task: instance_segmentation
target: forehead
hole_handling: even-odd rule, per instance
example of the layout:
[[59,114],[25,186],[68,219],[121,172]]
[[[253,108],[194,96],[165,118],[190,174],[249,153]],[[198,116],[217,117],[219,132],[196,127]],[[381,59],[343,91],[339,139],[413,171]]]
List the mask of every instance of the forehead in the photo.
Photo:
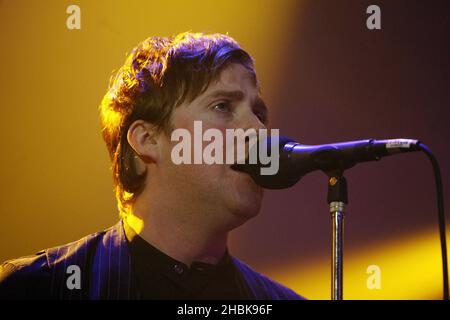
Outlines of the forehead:
[[223,89],[236,90],[241,90],[247,93],[247,94],[251,94],[250,91],[254,91],[259,92],[259,85],[255,74],[242,65],[238,63],[231,63],[225,67],[219,74],[216,79],[211,82],[204,93],[205,94],[219,88]]

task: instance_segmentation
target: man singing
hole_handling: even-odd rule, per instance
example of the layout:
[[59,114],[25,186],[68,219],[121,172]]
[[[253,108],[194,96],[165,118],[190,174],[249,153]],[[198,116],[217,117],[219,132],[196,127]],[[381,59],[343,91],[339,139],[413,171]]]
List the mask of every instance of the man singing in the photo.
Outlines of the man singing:
[[115,226],[65,245],[44,250],[34,255],[7,261],[0,268],[0,298],[96,299],[302,299],[296,293],[258,273],[231,255],[227,249],[228,233],[257,215],[260,209],[263,192],[247,174],[232,170],[229,164],[175,164],[171,156],[176,142],[171,139],[172,131],[182,128],[194,132],[194,121],[201,121],[204,130],[215,128],[224,133],[228,129],[262,129],[266,127],[267,110],[259,94],[259,87],[251,57],[229,36],[218,34],[183,33],[175,37],[153,37],[142,42],[133,50],[113,79],[100,107],[102,132],[112,163],[112,172],[121,219]]

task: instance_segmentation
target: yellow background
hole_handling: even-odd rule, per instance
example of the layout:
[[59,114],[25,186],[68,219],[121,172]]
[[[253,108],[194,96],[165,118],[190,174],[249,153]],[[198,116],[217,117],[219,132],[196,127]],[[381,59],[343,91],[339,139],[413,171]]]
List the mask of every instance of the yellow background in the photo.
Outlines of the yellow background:
[[[22,1],[2,0],[0,4],[1,66],[0,79],[1,105],[0,109],[1,185],[0,261],[32,253],[42,249],[71,241],[114,224],[118,217],[109,169],[110,163],[100,133],[97,107],[106,89],[111,72],[122,64],[126,53],[141,40],[154,35],[168,35],[191,30],[195,31],[228,33],[255,57],[257,70],[268,105],[276,105],[283,68],[283,52],[289,49],[289,40],[293,32],[292,26],[303,7],[303,2],[293,0],[171,1]],[[441,291],[440,255],[436,228],[388,240],[346,252],[345,297],[353,299],[440,299]],[[258,270],[294,289],[310,299],[329,299],[329,259],[327,253],[312,254],[308,261],[278,261],[275,267],[271,264],[257,266]],[[375,260],[382,270],[382,289],[368,291],[366,269]],[[66,25],[66,7],[75,3],[81,7],[81,30],[67,30]]]

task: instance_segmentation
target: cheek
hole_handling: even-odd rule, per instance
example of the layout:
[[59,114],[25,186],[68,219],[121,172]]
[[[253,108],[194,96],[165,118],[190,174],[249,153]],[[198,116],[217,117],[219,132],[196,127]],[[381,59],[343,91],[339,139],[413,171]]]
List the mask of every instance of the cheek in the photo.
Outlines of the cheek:
[[220,165],[214,164],[213,165],[201,164],[196,165],[194,164],[184,164],[176,165],[171,162],[167,169],[169,171],[170,177],[173,181],[177,181],[182,184],[189,185],[202,185],[208,188],[215,185],[221,185],[225,183],[225,180],[228,180],[227,173],[228,168],[224,165]]

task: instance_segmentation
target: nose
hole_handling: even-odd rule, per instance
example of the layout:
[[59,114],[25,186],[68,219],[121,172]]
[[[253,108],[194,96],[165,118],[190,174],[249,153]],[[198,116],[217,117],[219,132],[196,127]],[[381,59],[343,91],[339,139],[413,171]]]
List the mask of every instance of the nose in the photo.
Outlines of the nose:
[[245,112],[242,115],[240,126],[246,132],[250,132],[247,130],[255,131],[249,135],[245,135],[245,157],[246,161],[248,161],[251,150],[255,145],[257,143],[261,128],[262,129],[267,129],[266,125],[260,119],[251,108],[246,108]]
[[255,129],[258,133],[258,130],[263,129],[267,129],[267,127],[257,115],[251,108],[247,108],[246,111],[242,121],[242,127],[244,130],[251,129]]

